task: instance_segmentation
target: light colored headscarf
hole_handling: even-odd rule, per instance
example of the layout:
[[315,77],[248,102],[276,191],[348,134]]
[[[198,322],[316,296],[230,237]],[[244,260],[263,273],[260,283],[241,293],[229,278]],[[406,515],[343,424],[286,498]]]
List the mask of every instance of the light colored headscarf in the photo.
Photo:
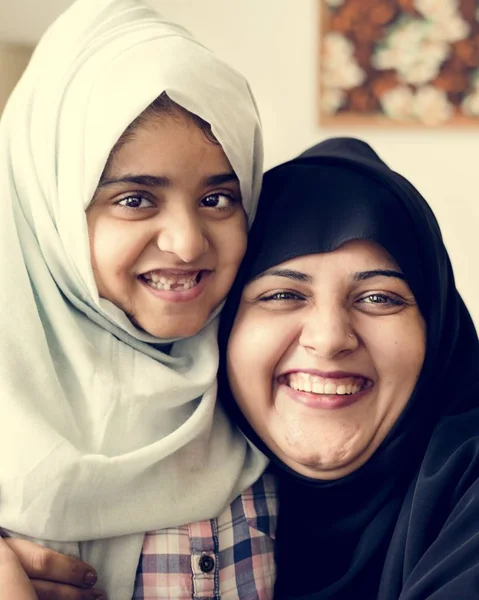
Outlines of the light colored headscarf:
[[244,205],[251,221],[259,193],[262,169],[262,142],[258,114],[246,80],[176,25],[166,22],[138,0],[78,0],[46,33],[11,98],[0,123],[0,456],[0,525],[16,534],[41,539],[61,550],[80,555],[98,569],[101,583],[113,600],[129,599],[145,531],[214,517],[261,474],[266,460],[251,449],[215,403],[218,356],[215,318],[194,337],[174,342],[169,354],[161,351],[160,340],[136,329],[120,309],[98,296],[91,267],[85,213],[112,147],[130,122],[162,93],[210,123],[240,181]]

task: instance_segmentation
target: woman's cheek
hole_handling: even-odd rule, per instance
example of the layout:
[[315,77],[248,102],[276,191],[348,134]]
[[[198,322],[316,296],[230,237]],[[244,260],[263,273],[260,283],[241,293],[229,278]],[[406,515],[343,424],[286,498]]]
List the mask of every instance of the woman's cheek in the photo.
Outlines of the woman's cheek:
[[283,325],[269,315],[259,314],[250,315],[244,314],[233,332],[230,344],[229,357],[230,367],[232,375],[241,387],[241,395],[245,396],[247,392],[254,393],[266,393],[271,386],[277,367],[288,346],[288,334]]

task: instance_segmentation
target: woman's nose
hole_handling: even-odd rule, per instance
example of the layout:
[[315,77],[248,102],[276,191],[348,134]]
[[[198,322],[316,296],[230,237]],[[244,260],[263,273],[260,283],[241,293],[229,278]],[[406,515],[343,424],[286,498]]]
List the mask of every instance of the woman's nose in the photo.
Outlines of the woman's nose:
[[359,343],[358,337],[351,325],[351,320],[348,311],[343,307],[316,307],[308,313],[303,324],[302,331],[299,340],[300,345],[315,353],[320,357],[330,359],[335,357],[342,353],[354,351],[358,347]]
[[159,231],[157,237],[157,244],[160,250],[176,255],[182,262],[187,263],[193,262],[202,256],[209,248],[208,240],[201,221],[194,211],[183,209],[170,211],[170,214],[161,216],[159,226]]

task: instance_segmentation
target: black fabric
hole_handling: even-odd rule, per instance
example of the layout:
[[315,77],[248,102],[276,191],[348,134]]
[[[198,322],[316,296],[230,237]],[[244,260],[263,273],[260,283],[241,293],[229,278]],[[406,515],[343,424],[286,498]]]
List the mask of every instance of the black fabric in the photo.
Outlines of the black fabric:
[[276,600],[309,599],[449,600],[479,598],[479,345],[475,328],[455,286],[451,265],[434,215],[422,196],[406,179],[391,170],[366,143],[348,138],[338,138],[321,143],[297,158],[266,173],[258,214],[250,236],[248,251],[222,316],[220,339],[223,356],[243,286],[253,277],[270,267],[297,256],[333,250],[350,239],[368,239],[378,242],[393,256],[405,274],[427,324],[426,358],[418,383],[402,415],[369,461],[354,473],[335,481],[317,481],[300,476],[278,460],[255,434],[237,408],[226,381],[224,360],[220,370],[220,398],[251,440],[267,454],[278,477],[280,507],[277,535],[277,569]]

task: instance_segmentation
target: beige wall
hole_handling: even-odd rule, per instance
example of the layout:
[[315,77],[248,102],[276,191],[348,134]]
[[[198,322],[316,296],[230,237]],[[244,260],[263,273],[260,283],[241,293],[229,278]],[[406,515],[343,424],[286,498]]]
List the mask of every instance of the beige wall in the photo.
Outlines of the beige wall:
[[479,327],[479,127],[467,129],[428,129],[322,128],[317,123],[317,52],[318,0],[147,0],[166,16],[185,25],[205,44],[247,76],[256,97],[263,122],[265,138],[266,166],[271,166],[290,157],[322,139],[335,135],[357,136],[368,141],[391,167],[407,176],[420,190],[432,206],[440,223],[453,263],[459,288],[463,294],[476,322]]
[[0,114],[12,90],[27,64],[31,54],[32,50],[31,48],[24,46],[0,43]]
[[[424,129],[326,129],[319,126],[317,120],[317,52],[318,0],[146,0],[165,16],[185,25],[206,45],[246,75],[255,94],[264,125],[266,166],[271,166],[291,156],[312,144],[332,135],[353,135],[367,140],[393,168],[407,176],[427,198],[439,219],[453,262],[459,286],[479,326],[479,188],[479,128],[430,130]],[[18,0],[11,2],[0,0],[0,39],[15,39],[33,44],[52,19],[73,0]]]

